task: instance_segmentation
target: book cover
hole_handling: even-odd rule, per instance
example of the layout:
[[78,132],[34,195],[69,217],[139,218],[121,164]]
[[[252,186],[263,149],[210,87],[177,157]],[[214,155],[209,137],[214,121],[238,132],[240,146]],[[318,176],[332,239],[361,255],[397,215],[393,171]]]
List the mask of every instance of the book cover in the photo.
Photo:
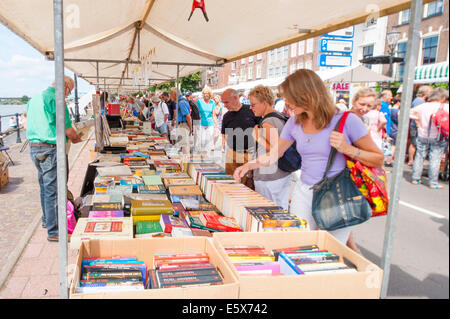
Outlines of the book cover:
[[120,203],[115,202],[113,203],[93,203],[93,205],[91,211],[113,211],[122,210],[122,204]]
[[168,200],[159,200],[161,201],[155,200],[131,200],[131,212],[133,216],[141,215],[154,214],[168,214],[173,215],[173,208],[171,202]]
[[159,222],[137,222],[136,225],[136,235],[142,234],[155,233],[162,233],[163,231]]
[[194,181],[190,178],[164,178],[163,180],[165,187],[179,186],[186,185],[190,186],[195,185]]
[[203,212],[199,217],[203,224],[207,227],[215,229],[227,231],[229,232],[242,231],[241,227],[239,226],[234,218],[215,215],[209,213]]
[[139,185],[138,188],[138,193],[141,194],[166,194],[166,190],[163,185],[159,184],[157,185]]
[[157,175],[147,175],[143,176],[144,185],[163,185],[163,183],[161,177]]
[[90,211],[89,214],[89,218],[96,218],[113,217],[124,217],[124,213],[123,210],[115,210],[113,211]]
[[180,218],[162,214],[160,218],[160,224],[163,231],[163,232],[168,233],[172,233],[173,228],[178,227],[184,228],[188,228],[187,224],[184,220]]

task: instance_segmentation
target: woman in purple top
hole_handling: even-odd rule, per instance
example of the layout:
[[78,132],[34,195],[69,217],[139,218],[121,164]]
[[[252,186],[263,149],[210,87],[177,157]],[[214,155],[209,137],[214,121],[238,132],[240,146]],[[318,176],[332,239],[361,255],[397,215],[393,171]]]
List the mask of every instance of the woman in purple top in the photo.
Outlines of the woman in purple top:
[[[302,160],[301,176],[295,186],[292,197],[290,211],[307,221],[310,230],[316,230],[317,226],[312,216],[312,202],[313,192],[311,187],[322,179],[326,166],[331,147],[337,148],[338,153],[328,176],[334,176],[343,170],[346,166],[345,155],[371,167],[382,167],[384,158],[383,153],[374,143],[361,119],[350,112],[343,133],[333,131],[342,114],[333,103],[329,93],[322,81],[312,70],[300,69],[286,78],[284,82],[280,85],[279,89],[286,102],[286,106],[295,114],[287,122],[280,136],[277,147],[272,148],[269,152],[246,164],[236,169],[234,176],[238,182],[250,170],[270,165],[276,162],[292,144],[295,141]],[[351,226],[329,232],[343,243],[347,243],[351,229]],[[356,245],[349,244],[350,248],[357,250]],[[285,189],[290,189],[288,184]]]

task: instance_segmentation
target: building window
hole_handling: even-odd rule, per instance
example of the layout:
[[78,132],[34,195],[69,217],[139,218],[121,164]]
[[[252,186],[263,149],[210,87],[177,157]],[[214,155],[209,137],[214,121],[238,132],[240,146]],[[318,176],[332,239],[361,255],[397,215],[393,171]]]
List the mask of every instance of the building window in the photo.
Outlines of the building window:
[[290,74],[294,73],[296,70],[296,64],[294,63],[295,64],[291,64],[290,67]]
[[[374,45],[370,45],[368,46],[364,46],[363,49],[363,59],[370,58],[368,57],[373,57],[374,49]],[[364,64],[364,66],[370,69],[372,68],[372,65],[370,64]]]
[[258,79],[262,77],[262,65],[260,64],[258,64],[256,70],[256,78]]
[[440,15],[443,13],[443,0],[439,0],[426,4],[423,11],[424,13],[424,18],[427,18],[435,16]]
[[260,53],[258,54],[257,55],[257,60],[261,60],[262,58],[262,54]]
[[248,58],[248,62],[251,63],[252,63],[254,58],[255,57],[251,56]]
[[[397,56],[402,58],[406,59],[406,56],[407,42],[402,42],[397,44]],[[405,59],[403,62],[398,64],[397,75],[398,82],[399,81],[403,81],[404,71],[405,63]]]
[[304,63],[303,62],[299,62],[297,66],[297,69],[303,69],[304,67]]
[[246,58],[242,58],[244,59],[241,59],[241,64],[245,64],[246,62]]
[[248,69],[248,80],[251,80],[253,77],[253,69],[254,68],[250,67]]
[[297,51],[297,45],[298,44],[294,43],[292,44],[291,45],[291,57],[295,57],[297,54],[296,55]]
[[283,67],[282,65],[282,76],[284,76],[284,77],[288,75],[288,65],[284,65]]
[[271,50],[270,53],[270,55],[269,64],[274,62],[275,60],[275,50]]
[[305,43],[304,41],[300,41],[298,47],[298,54],[299,56],[304,54],[305,50]]
[[240,71],[240,80],[241,82],[245,82],[247,80],[245,79],[246,73],[245,68],[242,68]]
[[311,53],[313,52],[314,40],[315,39],[311,38],[307,40],[306,45],[306,53]]
[[282,49],[280,48],[278,48],[276,49],[277,53],[276,51],[277,57],[277,61],[280,61],[282,57],[281,54],[282,56]]
[[304,68],[312,70],[312,61],[310,60],[306,62],[306,67]]
[[280,77],[281,75],[281,69],[278,65],[278,67],[276,67],[275,76],[276,77]]
[[431,37],[423,39],[423,52],[422,50],[423,56],[423,65],[427,64],[431,64],[436,62],[436,61],[438,42],[439,37],[437,36],[433,36],[435,37]]
[[289,46],[284,46],[283,49],[283,59],[288,59],[289,57]]
[[401,25],[408,24],[410,19],[410,9],[406,9],[408,10],[401,11],[399,14],[399,19],[398,24]]
[[274,76],[274,69],[273,68],[269,68],[269,78],[273,78]]
[[236,69],[236,62],[232,62],[231,69],[234,70]]

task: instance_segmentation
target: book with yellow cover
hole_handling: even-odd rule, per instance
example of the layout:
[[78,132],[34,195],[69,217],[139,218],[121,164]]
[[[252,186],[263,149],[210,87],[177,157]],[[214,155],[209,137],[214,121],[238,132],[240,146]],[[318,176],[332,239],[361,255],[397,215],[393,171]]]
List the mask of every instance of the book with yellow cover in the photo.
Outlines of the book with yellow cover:
[[176,203],[181,202],[181,199],[186,199],[188,198],[200,200],[202,196],[202,193],[198,185],[189,185],[187,186],[173,186],[169,188],[169,192],[172,202],[172,203]]
[[173,208],[171,202],[168,200],[131,200],[131,212],[133,216],[139,215],[160,214],[164,213],[165,214],[173,214]]

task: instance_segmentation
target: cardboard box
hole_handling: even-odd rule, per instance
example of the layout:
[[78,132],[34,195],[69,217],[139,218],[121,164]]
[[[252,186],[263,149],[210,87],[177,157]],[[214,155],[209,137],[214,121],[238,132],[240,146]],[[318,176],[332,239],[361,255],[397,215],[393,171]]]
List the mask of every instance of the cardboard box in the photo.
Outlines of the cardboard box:
[[[210,240],[210,238],[204,237],[187,237],[183,238],[149,238],[125,240],[98,240],[84,241],[81,246],[77,259],[77,266],[74,273],[69,292],[71,298],[98,298],[125,299],[125,298],[142,299],[237,299],[239,286],[236,277]],[[79,283],[82,259],[84,258],[120,256],[135,256],[139,260],[144,261],[148,269],[153,269],[153,255],[167,253],[176,253],[205,252],[210,256],[210,262],[216,266],[223,278],[223,285],[187,287],[155,289],[146,289],[142,291],[115,292],[88,294],[80,294],[76,293],[76,288]]]
[[[376,298],[380,297],[383,270],[347,247],[325,231],[304,231],[298,232],[222,233],[213,233],[213,239],[214,243],[238,279],[239,283],[239,299],[273,299],[277,298],[286,299],[298,299],[302,298],[313,299],[334,299],[351,298],[355,299]],[[262,245],[268,250],[298,246],[316,244],[321,248],[337,254],[347,259],[357,267],[358,273],[336,273],[305,275],[258,276],[240,276],[227,255],[223,247],[239,245]]]
[[7,184],[9,183],[9,179],[8,166],[5,170],[1,170],[1,166],[0,168],[0,188],[1,188]]

